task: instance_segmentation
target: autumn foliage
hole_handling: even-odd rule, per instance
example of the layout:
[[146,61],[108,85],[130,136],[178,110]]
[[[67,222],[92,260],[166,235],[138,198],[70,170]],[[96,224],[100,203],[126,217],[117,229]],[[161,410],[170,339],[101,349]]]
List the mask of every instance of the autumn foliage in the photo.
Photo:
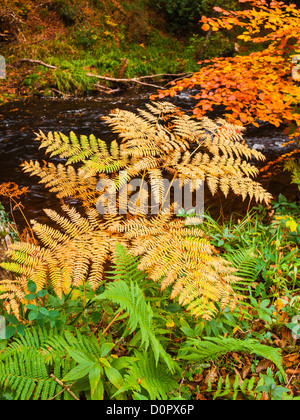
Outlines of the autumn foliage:
[[18,185],[13,182],[8,182],[0,184],[0,196],[12,199],[19,199],[21,196],[22,195],[27,193],[28,191],[28,187],[24,187],[20,188]]
[[159,91],[159,97],[172,96],[185,89],[198,88],[200,92],[194,97],[199,101],[193,111],[196,117],[200,118],[208,111],[215,110],[217,106],[222,106],[224,110],[224,116],[229,122],[244,125],[251,124],[258,125],[258,121],[268,122],[277,127],[282,123],[286,123],[288,127],[287,131],[290,136],[294,137],[300,134],[300,86],[298,81],[297,64],[297,54],[300,54],[300,12],[295,5],[287,5],[282,2],[273,1],[269,4],[264,0],[238,0],[242,3],[250,3],[251,9],[239,11],[227,11],[215,6],[215,11],[220,12],[221,18],[212,18],[202,17],[202,29],[206,31],[217,31],[221,29],[241,28],[242,32],[237,38],[240,44],[247,46],[251,43],[251,49],[256,51],[249,54],[226,58],[217,58],[200,62],[202,68],[191,77],[177,81],[168,91]]

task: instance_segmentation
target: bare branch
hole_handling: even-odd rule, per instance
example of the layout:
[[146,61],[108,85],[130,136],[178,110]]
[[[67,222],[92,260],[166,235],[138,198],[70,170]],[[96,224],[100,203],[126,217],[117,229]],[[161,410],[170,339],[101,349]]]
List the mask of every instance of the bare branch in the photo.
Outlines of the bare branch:
[[[70,394],[75,400],[79,400],[79,398],[69,389],[72,385],[67,386],[61,381],[57,378],[56,379],[55,375],[51,374],[50,377],[52,378]],[[57,395],[59,395],[58,393]]]
[[51,65],[45,63],[39,60],[35,60],[26,58],[23,58],[19,60],[17,61],[19,62],[15,63],[15,67],[20,67],[21,64],[27,62],[33,64],[37,64],[45,67],[51,69],[58,69],[58,67]]

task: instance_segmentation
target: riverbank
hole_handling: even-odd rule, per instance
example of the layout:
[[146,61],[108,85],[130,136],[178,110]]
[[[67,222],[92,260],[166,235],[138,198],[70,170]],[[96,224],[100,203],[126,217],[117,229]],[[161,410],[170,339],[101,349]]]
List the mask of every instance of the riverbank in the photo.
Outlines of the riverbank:
[[[78,96],[108,89],[115,89],[125,85],[89,76],[93,74],[98,76],[125,79],[158,74],[178,74],[196,71],[199,67],[199,60],[234,52],[234,42],[222,33],[208,35],[201,30],[201,25],[186,24],[183,30],[179,19],[175,27],[166,19],[166,15],[158,5],[165,2],[154,2],[147,0],[140,0],[133,2],[126,0],[102,1],[91,1],[53,0],[44,2],[40,1],[26,0],[19,4],[11,0],[5,0],[0,8],[0,54],[5,57],[7,65],[6,80],[0,80],[0,103],[34,95],[51,97],[56,96]],[[205,12],[212,13],[213,7],[204,5],[196,12],[200,15]],[[143,82],[159,84],[159,76]],[[37,61],[45,63],[47,67],[37,64]],[[180,9],[177,15],[180,19]]]

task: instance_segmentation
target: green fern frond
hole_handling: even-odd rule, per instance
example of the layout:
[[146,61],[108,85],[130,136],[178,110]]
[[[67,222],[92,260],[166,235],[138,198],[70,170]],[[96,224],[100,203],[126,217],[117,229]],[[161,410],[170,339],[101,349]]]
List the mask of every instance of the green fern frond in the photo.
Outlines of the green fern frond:
[[147,391],[150,400],[154,400],[159,399],[166,400],[168,396],[167,394],[173,391],[178,387],[176,380],[171,376],[170,372],[166,370],[164,365],[156,363],[156,358],[150,353],[142,353],[136,352],[135,356],[139,359],[131,365],[128,372],[125,376],[124,383],[117,393],[114,394],[114,397],[126,391],[135,391],[140,393],[142,389]]
[[277,348],[261,344],[258,340],[252,339],[241,340],[229,337],[206,337],[202,339],[189,339],[187,344],[189,345],[180,349],[179,356],[180,359],[196,362],[200,362],[211,359],[215,359],[229,352],[237,352],[241,351],[255,354],[271,361],[275,364],[285,378],[285,373],[283,368],[282,361],[281,350]]
[[114,254],[113,265],[113,271],[110,272],[109,279],[113,281],[122,280],[129,284],[132,281],[138,284],[143,282],[144,280],[148,278],[147,274],[143,271],[137,269],[140,262],[139,258],[132,255],[125,247],[118,243],[117,242]]
[[169,354],[164,349],[155,334],[152,322],[153,314],[151,307],[146,303],[145,298],[141,290],[137,284],[132,282],[128,285],[125,281],[120,280],[113,283],[109,283],[106,287],[106,291],[95,299],[102,300],[106,299],[116,304],[129,315],[128,324],[129,334],[139,329],[141,333],[141,345],[147,350],[151,346],[157,364],[160,358],[167,364],[169,370],[174,371],[175,366],[173,361]]
[[[255,386],[255,376],[252,376],[251,379],[247,379],[241,380],[241,376],[237,374],[234,378],[230,378],[227,374],[225,378],[221,376],[218,381],[217,385],[217,389],[213,391],[213,400],[222,397],[222,398],[226,397],[232,400],[236,400],[239,394],[246,397],[244,399],[250,399],[249,396],[255,399],[256,393],[254,388]],[[212,387],[210,381],[205,392],[212,392]]]
[[300,189],[300,158],[298,161],[295,159],[289,159],[286,163],[285,161],[284,170],[291,172],[291,174],[292,182],[298,185],[299,191]]
[[150,305],[146,303],[145,297],[137,282],[141,281],[145,278],[145,274],[137,269],[138,261],[135,257],[131,256],[124,246],[118,245],[115,260],[115,273],[113,276],[114,282],[107,284],[105,292],[94,299],[98,300],[102,300],[106,299],[111,301],[116,304],[129,315],[128,326],[129,332],[131,333],[139,329],[141,334],[141,345],[147,350],[151,344],[156,363],[162,358],[172,372],[175,367],[173,360],[164,349],[158,339],[156,338],[153,326],[153,313]]
[[237,269],[236,275],[246,280],[253,281],[257,279],[260,270],[257,264],[257,254],[255,253],[255,249],[251,247],[251,248],[240,249],[231,251],[226,253],[225,258],[232,263],[233,267]]
[[69,393],[65,393],[62,386],[50,376],[52,372],[56,378],[62,378],[74,365],[70,358],[65,355],[59,358],[57,352],[54,358],[49,358],[49,352],[51,349],[46,346],[47,341],[53,339],[55,343],[60,336],[53,330],[48,332],[42,329],[36,330],[32,330],[27,329],[24,337],[20,336],[10,343],[0,355],[0,388],[9,391],[15,400],[46,400],[55,398],[60,399],[74,399]]

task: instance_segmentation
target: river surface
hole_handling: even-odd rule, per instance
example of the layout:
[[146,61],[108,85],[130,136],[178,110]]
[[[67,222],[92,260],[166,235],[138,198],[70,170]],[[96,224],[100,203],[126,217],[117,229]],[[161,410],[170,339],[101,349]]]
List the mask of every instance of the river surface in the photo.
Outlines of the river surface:
[[[137,91],[133,90],[117,95],[107,95],[100,97],[69,99],[42,99],[38,98],[11,103],[0,106],[0,183],[11,181],[17,183],[20,187],[29,186],[29,192],[22,200],[28,219],[35,219],[43,222],[47,221],[42,210],[44,208],[59,208],[55,196],[48,192],[43,186],[38,184],[38,178],[23,173],[20,167],[21,163],[26,160],[37,160],[41,161],[46,158],[43,152],[38,150],[39,143],[34,141],[36,132],[40,130],[46,133],[50,131],[58,131],[68,134],[71,130],[78,134],[94,135],[104,140],[111,136],[110,130],[100,118],[109,114],[112,109],[119,108],[134,111],[138,108],[144,108],[145,103],[149,101],[149,91]],[[282,146],[288,139],[283,133],[282,128],[264,127],[246,132],[245,139],[249,146],[256,148],[266,155],[268,161],[273,160],[284,152]],[[277,177],[263,180],[263,184],[275,197],[281,192],[293,200],[297,192],[296,186],[290,186],[290,179],[288,173],[280,173]],[[185,110],[192,109],[193,101],[185,92],[170,100]],[[227,211],[236,210],[235,199],[231,198],[227,207]],[[24,226],[24,221],[19,212],[15,212],[15,217],[19,226]],[[210,198],[207,205],[218,207],[216,200]],[[0,198],[8,211],[9,209],[9,202]],[[296,146],[291,146],[287,151]]]

